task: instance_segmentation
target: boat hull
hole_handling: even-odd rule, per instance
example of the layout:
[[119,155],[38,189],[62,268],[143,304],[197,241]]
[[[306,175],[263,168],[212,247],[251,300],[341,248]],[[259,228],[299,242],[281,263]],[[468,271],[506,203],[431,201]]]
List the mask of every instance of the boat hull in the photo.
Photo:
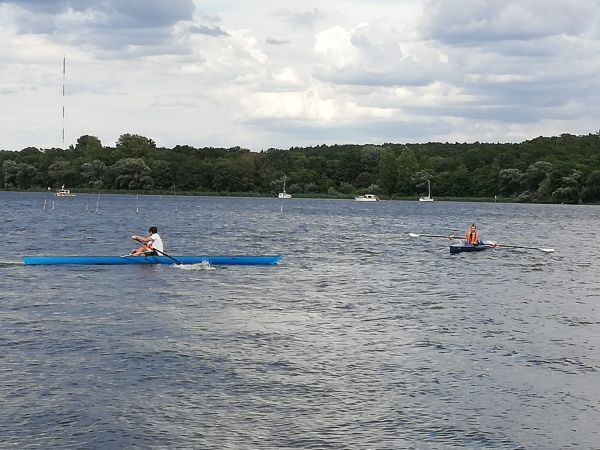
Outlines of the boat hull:
[[212,265],[273,265],[278,264],[282,257],[278,255],[260,256],[215,256],[204,255],[200,256],[173,256],[174,260],[165,256],[28,256],[24,257],[23,261],[25,265],[119,265],[142,264],[162,264],[169,265],[176,264],[176,260],[183,264],[197,264],[206,262]]
[[493,245],[485,244],[474,245],[465,243],[460,245],[450,245],[450,253],[455,254],[467,252],[477,252],[487,250],[495,247]]

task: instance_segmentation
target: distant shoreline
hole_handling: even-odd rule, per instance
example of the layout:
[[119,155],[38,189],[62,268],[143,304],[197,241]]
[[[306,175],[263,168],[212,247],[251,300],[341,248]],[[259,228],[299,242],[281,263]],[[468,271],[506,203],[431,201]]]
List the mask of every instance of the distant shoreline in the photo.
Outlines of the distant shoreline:
[[[351,194],[340,194],[336,195],[318,194],[304,194],[300,193],[294,194],[292,199],[278,199],[276,194],[271,195],[253,192],[201,192],[187,191],[175,192],[167,190],[146,190],[142,191],[126,190],[94,190],[82,188],[72,192],[75,194],[98,195],[125,195],[189,197],[202,197],[273,198],[281,201],[292,202],[297,199],[348,200],[352,200],[359,193]],[[497,197],[498,198],[480,197],[436,197],[434,202],[456,202],[501,203],[530,204],[561,204],[553,202],[522,202],[515,198]],[[377,194],[381,201],[411,201],[418,202],[418,196],[388,196]],[[8,190],[0,189],[0,192],[29,193],[46,193],[54,197],[55,191],[47,191],[38,189],[24,190]],[[597,203],[579,203],[583,205],[593,205]]]

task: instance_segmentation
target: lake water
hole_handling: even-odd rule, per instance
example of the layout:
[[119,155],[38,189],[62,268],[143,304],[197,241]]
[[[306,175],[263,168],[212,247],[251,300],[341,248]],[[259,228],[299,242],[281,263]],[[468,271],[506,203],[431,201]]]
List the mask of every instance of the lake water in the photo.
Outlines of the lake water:
[[[59,199],[43,193],[0,193],[2,247],[0,270],[0,436],[1,448],[383,449],[535,449],[600,448],[600,319],[599,206],[384,201],[376,203],[332,200],[84,195]],[[150,225],[158,226],[168,254],[282,254],[284,258],[279,266],[176,267],[172,266],[26,266],[17,264],[25,254],[123,255],[134,247],[131,234],[145,234]],[[471,222],[476,222],[484,239],[508,244],[555,248],[557,252],[499,249],[473,254],[449,255],[447,239],[410,238],[407,233],[464,233]]]

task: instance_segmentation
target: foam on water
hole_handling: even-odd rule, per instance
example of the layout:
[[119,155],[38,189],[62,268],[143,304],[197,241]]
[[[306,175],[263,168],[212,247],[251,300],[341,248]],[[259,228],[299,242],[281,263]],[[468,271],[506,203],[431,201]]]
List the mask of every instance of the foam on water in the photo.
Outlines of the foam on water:
[[216,270],[216,268],[210,265],[211,264],[207,261],[202,261],[201,263],[191,264],[174,264],[170,266],[176,269],[181,270],[189,270],[193,271],[208,270]]

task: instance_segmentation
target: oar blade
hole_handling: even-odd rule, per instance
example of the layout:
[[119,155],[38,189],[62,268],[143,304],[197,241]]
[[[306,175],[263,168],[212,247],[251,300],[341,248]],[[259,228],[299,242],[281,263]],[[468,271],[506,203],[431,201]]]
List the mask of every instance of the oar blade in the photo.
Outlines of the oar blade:
[[[499,243],[495,242],[497,243],[493,243],[496,247],[500,248],[504,247],[505,248],[519,249],[530,250],[536,250],[541,251],[546,253],[550,253],[555,252],[555,249],[551,248],[545,248],[526,246],[513,245],[509,244],[503,244]],[[488,243],[492,244],[492,241]]]
[[454,234],[441,235],[439,234],[422,234],[412,233],[412,232],[407,234],[412,237],[420,237],[439,238],[443,238],[452,240],[453,239],[461,240],[463,238]]

